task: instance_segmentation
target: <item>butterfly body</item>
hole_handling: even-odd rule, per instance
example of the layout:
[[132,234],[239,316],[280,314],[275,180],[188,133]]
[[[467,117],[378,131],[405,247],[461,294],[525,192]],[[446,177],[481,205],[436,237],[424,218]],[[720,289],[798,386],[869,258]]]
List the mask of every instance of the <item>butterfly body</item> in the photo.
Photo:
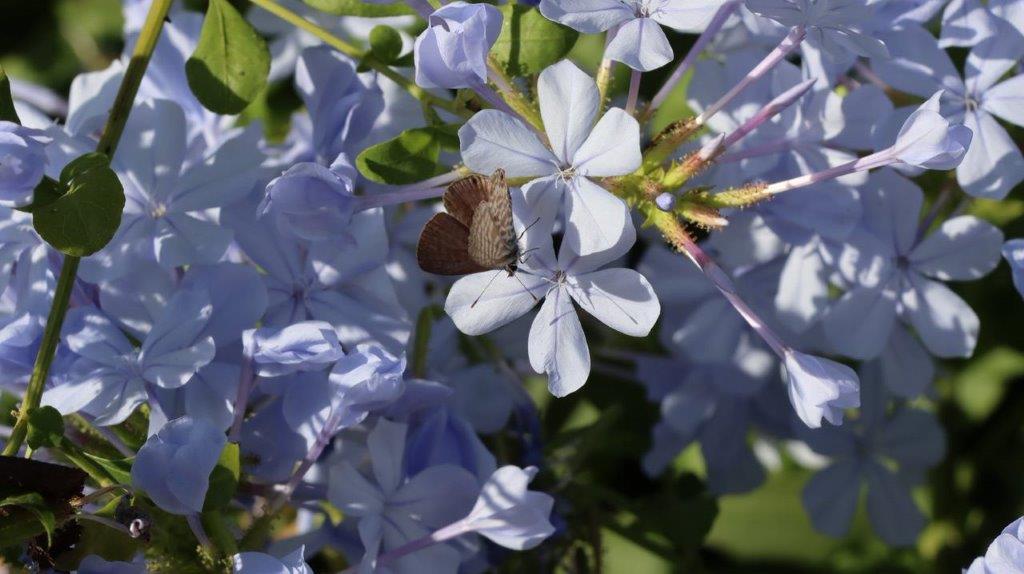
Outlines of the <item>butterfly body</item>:
[[440,275],[461,275],[493,270],[504,270],[511,276],[516,272],[520,254],[512,216],[511,196],[502,170],[498,170],[490,177],[474,175],[455,182],[449,186],[442,199],[447,213],[438,213],[430,219],[424,228],[417,247],[417,262],[424,271]]

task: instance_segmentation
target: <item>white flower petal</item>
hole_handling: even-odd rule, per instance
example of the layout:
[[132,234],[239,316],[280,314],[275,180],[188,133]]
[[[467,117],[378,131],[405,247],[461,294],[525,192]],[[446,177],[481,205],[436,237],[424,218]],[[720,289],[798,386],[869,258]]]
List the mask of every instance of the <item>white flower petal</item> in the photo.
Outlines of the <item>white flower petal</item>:
[[524,273],[510,277],[502,270],[473,274],[459,279],[453,286],[446,299],[445,310],[460,330],[469,335],[482,335],[507,324],[529,311],[543,295],[548,286],[547,282],[542,278]]
[[545,129],[555,154],[563,166],[568,166],[590,133],[600,105],[600,95],[594,80],[568,60],[564,60],[545,69],[540,75],[537,86],[541,113]]
[[467,167],[479,173],[489,174],[500,168],[505,170],[509,177],[524,177],[548,175],[556,171],[556,158],[544,145],[530,128],[520,120],[500,111],[494,110],[484,110],[474,115],[459,131],[459,135],[462,157]]
[[539,373],[547,373],[549,390],[555,397],[563,397],[581,388],[588,378],[590,369],[590,356],[583,330],[569,296],[563,288],[556,288],[549,293],[540,311],[535,318],[531,327],[528,347],[531,366]]
[[639,337],[647,337],[660,315],[660,304],[652,286],[641,274],[631,269],[605,269],[570,278],[568,287],[570,295],[582,308],[611,328],[628,335]]

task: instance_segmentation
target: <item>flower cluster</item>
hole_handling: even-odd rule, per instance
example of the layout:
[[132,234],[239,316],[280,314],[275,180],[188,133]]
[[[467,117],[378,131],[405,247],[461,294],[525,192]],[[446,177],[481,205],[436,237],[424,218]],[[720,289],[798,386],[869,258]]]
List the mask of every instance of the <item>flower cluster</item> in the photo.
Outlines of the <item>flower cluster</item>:
[[[945,434],[930,406],[937,359],[971,358],[979,341],[980,318],[949,283],[983,279],[1006,259],[1024,296],[1024,245],[969,209],[975,199],[1002,200],[1024,179],[1024,159],[1008,124],[1024,126],[1021,18],[1020,2],[948,3],[937,39],[929,26],[945,2],[778,0],[548,0],[503,7],[463,2],[364,3],[366,19],[315,12],[299,2],[255,1],[253,37],[267,36],[270,77],[300,100],[280,138],[251,117],[215,114],[195,72],[209,31],[198,12],[125,0],[127,49],[147,49],[142,36],[163,28],[127,109],[119,95],[138,78],[132,51],[106,69],[77,76],[60,121],[18,97],[18,115],[0,122],[0,387],[31,407],[5,438],[8,454],[18,455],[32,411],[54,408],[79,430],[43,449],[90,472],[90,489],[74,514],[140,537],[138,524],[161,524],[132,563],[89,555],[79,572],[142,572],[153,556],[174,556],[177,535],[193,536],[204,561],[244,574],[312,571],[306,560],[340,555],[349,572],[481,572],[520,550],[562,544],[571,552],[573,479],[540,424],[537,381],[555,403],[589,395],[588,380],[608,371],[639,384],[660,410],[647,453],[633,453],[651,478],[667,473],[682,452],[698,443],[708,490],[715,495],[753,491],[788,453],[813,472],[801,499],[815,529],[835,537],[847,533],[864,490],[869,524],[889,546],[912,546],[928,521],[910,491],[945,456]],[[472,174],[500,172],[507,178],[516,263],[447,281],[417,268],[415,241],[448,185]],[[77,210],[91,180],[73,162],[98,148],[123,188],[124,208],[109,241],[81,260],[44,231],[46,211]],[[999,572],[1019,554],[1018,520],[968,572]],[[588,71],[566,56],[579,34],[605,34],[600,65]],[[566,49],[520,45],[508,15],[558,35]],[[228,1],[216,0],[206,17],[248,27]],[[667,66],[667,80],[647,99],[647,72]],[[629,88],[619,97],[612,82],[618,62],[628,68]],[[475,219],[468,245],[498,240],[479,230]],[[965,66],[954,65],[948,46],[968,48]],[[695,36],[689,54],[678,55],[680,33]],[[296,515],[293,528],[278,528],[279,517]]]

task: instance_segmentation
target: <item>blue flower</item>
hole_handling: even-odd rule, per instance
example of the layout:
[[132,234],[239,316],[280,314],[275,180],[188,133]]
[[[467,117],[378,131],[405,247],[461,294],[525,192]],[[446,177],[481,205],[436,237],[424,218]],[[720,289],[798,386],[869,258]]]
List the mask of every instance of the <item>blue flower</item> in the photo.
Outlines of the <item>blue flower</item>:
[[893,44],[893,59],[885,61],[874,61],[873,66],[876,73],[895,89],[925,98],[932,97],[938,90],[944,90],[943,107],[950,122],[963,125],[973,133],[974,143],[967,151],[957,170],[957,180],[966,192],[974,196],[992,199],[1002,199],[1019,183],[1024,180],[1024,156],[996,118],[1018,125],[1024,125],[1020,96],[1024,75],[1000,81],[1024,53],[1024,40],[1016,30],[1003,23],[999,33],[975,46],[968,55],[963,79],[948,55],[936,45],[935,37],[921,27],[910,25],[884,36]]
[[186,416],[169,422],[142,446],[132,466],[132,483],[134,487],[143,490],[161,509],[174,514],[185,515],[201,512],[209,485],[209,477],[214,468],[227,441],[223,432],[205,421]]
[[0,206],[9,207],[22,207],[32,202],[34,188],[41,182],[47,166],[46,145],[53,140],[42,131],[24,127],[8,121],[0,121]]
[[267,185],[266,195],[258,209],[261,215],[272,215],[281,233],[290,233],[302,240],[319,241],[331,239],[342,240],[349,238],[348,227],[355,209],[355,199],[353,194],[357,173],[345,155],[339,155],[329,169],[313,162],[296,164]]
[[841,352],[855,358],[868,359],[879,355],[885,347],[897,316],[913,326],[930,352],[939,357],[970,357],[976,344],[979,325],[977,316],[958,295],[944,285],[941,281],[979,279],[997,266],[1003,235],[997,228],[973,216],[958,216],[944,222],[929,236],[919,237],[919,220],[923,199],[920,189],[894,172],[885,170],[872,175],[874,186],[861,191],[864,202],[863,230],[853,238],[840,259],[840,274],[848,282],[847,291],[831,308],[823,319],[825,335]]
[[[863,372],[864,404],[860,419],[840,427],[828,427],[814,431],[804,431],[804,437],[813,450],[832,459],[831,464],[811,478],[804,488],[802,499],[816,529],[832,536],[841,536],[846,533],[854,517],[863,483],[867,483],[867,507],[869,520],[877,533],[887,544],[898,546],[912,545],[926,522],[910,494],[911,480],[942,460],[945,452],[945,435],[933,414],[913,408],[902,408],[889,415],[885,413],[886,396],[877,375],[871,372]],[[893,471],[893,462],[898,466],[898,472]]]
[[213,264],[221,259],[231,243],[231,231],[217,223],[218,208],[239,200],[251,192],[259,172],[258,150],[255,145],[260,131],[248,129],[198,158],[191,156],[187,147],[187,123],[180,107],[165,99],[135,105],[128,121],[119,151],[112,164],[124,184],[126,204],[120,227],[109,245],[82,263],[82,277],[91,281],[109,280],[127,272],[141,261],[156,261],[167,269],[192,264]]
[[277,377],[303,371],[322,371],[327,369],[342,357],[344,353],[333,328],[330,324],[320,321],[306,321],[283,327],[265,327],[247,332],[244,337],[247,352],[252,358],[256,374],[263,377]]
[[454,1],[435,11],[428,19],[428,28],[422,32],[416,40],[414,50],[416,76],[416,83],[425,88],[463,88],[486,82],[488,75],[487,61],[488,55],[501,30],[503,16],[497,8],[484,4],[468,4],[462,1]]
[[605,57],[622,62],[635,70],[646,72],[658,68],[672,61],[674,54],[661,25],[683,32],[698,33],[704,30],[724,0],[541,0],[539,10],[548,18],[585,33],[592,34],[606,31],[618,26],[605,51]]
[[384,111],[384,101],[381,91],[373,80],[365,79],[356,72],[355,65],[348,57],[327,46],[318,46],[304,49],[299,56],[295,72],[295,88],[302,100],[308,115],[296,115],[291,136],[293,147],[285,158],[292,162],[313,162],[328,168],[342,153],[354,157],[361,149],[359,145],[369,134],[377,119]]
[[213,338],[203,333],[212,312],[208,293],[198,290],[181,290],[169,301],[161,318],[155,322],[138,349],[110,319],[95,308],[83,307],[72,310],[66,319],[65,334],[67,346],[79,356],[65,382],[50,388],[44,393],[43,403],[54,407],[64,414],[83,411],[94,417],[97,425],[111,425],[120,423],[138,406],[145,402],[154,388],[173,389],[186,385],[198,370],[214,358],[216,347]]
[[325,321],[334,327],[343,346],[375,342],[396,355],[404,350],[410,327],[405,311],[398,302],[392,282],[384,268],[388,252],[388,244],[381,209],[360,212],[353,217],[349,230],[353,241],[340,244],[330,241],[304,244],[288,236],[282,236],[271,222],[256,218],[254,207],[239,205],[224,217],[243,253],[264,271],[262,278],[268,293],[268,304],[262,325],[280,327],[307,320]]
[[[451,524],[470,513],[479,490],[477,479],[464,469],[450,465],[432,466],[410,477],[404,469],[406,425],[380,419],[369,435],[367,443],[372,467],[372,477],[362,474],[347,460],[331,469],[328,484],[328,499],[348,516],[358,518],[359,532],[365,551],[363,565],[372,565],[380,553],[395,549],[408,542],[422,538],[438,528]],[[399,560],[393,565],[397,572],[453,573],[461,561],[460,553],[450,545],[434,545]]]

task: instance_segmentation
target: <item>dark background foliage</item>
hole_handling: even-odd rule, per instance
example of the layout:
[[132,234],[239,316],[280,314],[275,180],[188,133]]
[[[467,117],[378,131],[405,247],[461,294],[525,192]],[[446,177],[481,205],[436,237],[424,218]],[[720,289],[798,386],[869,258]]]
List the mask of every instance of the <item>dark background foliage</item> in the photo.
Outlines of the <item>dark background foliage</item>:
[[[705,492],[702,480],[703,462],[698,448],[691,447],[677,460],[671,472],[653,481],[643,474],[638,460],[648,448],[650,428],[658,417],[657,406],[647,402],[640,386],[629,381],[629,365],[598,356],[594,374],[584,390],[556,402],[543,389],[543,381],[530,380],[532,394],[541,406],[547,468],[536,486],[557,495],[565,533],[529,554],[509,554],[505,572],[637,573],[700,572],[743,573],[921,572],[956,573],[984,550],[996,533],[1024,512],[1024,302],[1013,286],[1005,263],[983,281],[954,286],[980,315],[982,328],[976,355],[972,360],[942,362],[932,395],[919,403],[936,411],[947,433],[948,457],[914,494],[931,519],[914,548],[889,549],[872,533],[862,508],[848,537],[836,540],[814,532],[802,508],[799,494],[810,474],[785,456],[763,486],[752,493],[715,498]],[[41,84],[65,95],[76,73],[104,68],[122,48],[120,0],[1,0],[0,7],[0,61],[11,77]],[[1002,202],[975,200],[961,207],[1002,227],[1008,238],[1024,236],[1024,198],[1019,188]],[[246,114],[263,118],[272,133],[280,134],[297,100],[286,82],[272,87]],[[595,66],[600,53],[600,38],[582,38],[573,55],[581,64]],[[684,85],[657,117],[661,124],[682,114]],[[932,173],[919,182],[931,198],[952,174]],[[649,97],[661,82],[658,71],[644,76],[643,90]],[[624,337],[604,341],[606,349],[637,345]],[[693,37],[672,36],[677,54],[684,52]],[[501,457],[516,457],[509,444],[490,444]],[[608,332],[589,328],[588,338],[595,343]],[[327,558],[312,559],[313,566],[327,567]],[[625,89],[625,77],[618,77],[617,89]],[[1010,131],[1021,142],[1021,129]]]

